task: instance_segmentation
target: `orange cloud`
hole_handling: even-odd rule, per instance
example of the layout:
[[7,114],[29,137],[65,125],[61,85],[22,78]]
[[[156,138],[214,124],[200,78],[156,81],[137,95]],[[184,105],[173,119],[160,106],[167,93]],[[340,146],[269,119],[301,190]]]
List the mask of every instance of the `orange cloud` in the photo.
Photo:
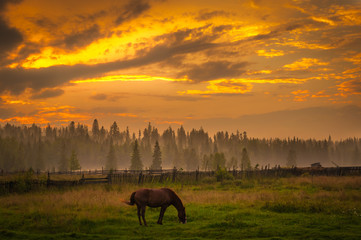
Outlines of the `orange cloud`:
[[360,95],[361,93],[361,81],[357,79],[353,79],[353,80],[346,81],[338,85],[337,85],[339,93],[338,95],[345,97],[346,97],[350,95]]
[[26,100],[22,100],[18,98],[8,95],[4,95],[0,96],[0,101],[1,99],[3,104],[14,105],[12,104],[27,105],[32,104],[30,101]]
[[146,75],[111,75],[107,76],[104,76],[104,77],[88,79],[71,81],[71,83],[91,83],[112,82],[119,81],[126,82],[141,82],[160,81],[179,82],[190,81],[186,78],[179,78],[179,79],[163,77],[150,76]]
[[131,113],[119,113],[114,115],[124,117],[136,118],[139,116]]
[[310,95],[309,90],[298,90],[296,91],[291,92],[291,93],[296,96],[294,96],[294,101],[297,102],[303,102],[307,100],[307,99]]
[[5,119],[0,119],[0,122],[7,123],[18,124],[22,124],[27,125],[35,123],[41,125],[47,124],[51,122],[50,121],[42,117],[38,116],[28,116],[24,117],[13,117]]
[[93,117],[88,114],[84,114],[73,112],[76,108],[72,106],[70,106],[64,105],[66,106],[52,107],[48,107],[40,108],[38,112],[39,113],[34,116],[45,119],[49,120],[62,121],[60,122],[77,121],[83,121],[88,120]]
[[314,17],[310,17],[315,21],[322,22],[322,23],[326,23],[332,26],[335,26],[336,24],[335,22],[327,18],[322,17],[318,17],[312,16]]
[[[183,125],[184,123],[185,122],[177,121],[157,121],[156,119],[155,123],[158,124],[165,124],[172,125],[170,124]],[[148,121],[143,121],[146,122],[150,122]]]
[[360,53],[358,54],[357,54],[351,57],[347,58],[345,58],[345,60],[351,62],[356,65],[360,65],[361,63],[361,53]]
[[304,41],[291,39],[289,39],[285,42],[281,43],[276,43],[277,45],[290,46],[296,47],[302,49],[311,49],[311,50],[316,49],[320,49],[327,50],[336,48],[334,46],[323,44],[325,45],[314,43],[308,43]]
[[285,55],[284,51],[280,50],[270,49],[269,51],[265,50],[257,50],[258,57],[259,56],[263,56],[267,58],[272,58],[274,57],[281,56]]
[[330,95],[325,93],[325,90],[324,90],[317,92],[318,93],[312,95],[311,97],[314,98],[329,98],[332,96]]
[[224,80],[217,80],[209,81],[208,84],[209,84],[206,88],[209,90],[193,90],[179,91],[178,94],[181,95],[203,95],[203,96],[219,94],[243,94],[251,91],[253,87],[254,86],[248,83],[245,83],[242,81],[234,79],[232,80],[226,80],[222,79]]
[[322,66],[330,64],[328,63],[319,61],[318,59],[312,58],[303,58],[291,64],[284,65],[283,68],[286,68],[292,71],[299,70],[305,70],[313,66]]

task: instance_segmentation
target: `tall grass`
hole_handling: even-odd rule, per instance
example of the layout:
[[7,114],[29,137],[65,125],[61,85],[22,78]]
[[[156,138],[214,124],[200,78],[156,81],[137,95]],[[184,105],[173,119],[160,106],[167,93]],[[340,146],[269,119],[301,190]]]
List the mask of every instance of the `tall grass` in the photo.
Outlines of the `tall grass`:
[[[133,238],[141,238],[141,234],[148,234],[150,239],[156,239],[160,236],[171,239],[196,235],[198,239],[221,238],[261,238],[265,237],[306,238],[312,229],[321,238],[331,235],[323,227],[327,224],[335,236],[350,235],[350,239],[361,234],[361,230],[357,230],[356,225],[361,223],[361,177],[296,177],[273,179],[234,180],[219,182],[206,181],[195,185],[171,184],[147,184],[140,186],[131,184],[113,185],[88,185],[60,190],[56,189],[20,194],[12,194],[0,197],[0,236],[14,235],[16,239],[23,234],[30,236],[35,233],[34,238],[48,234],[58,234],[55,238],[86,238],[113,239],[122,236],[126,239]],[[132,192],[138,188],[145,187],[170,187],[175,190],[182,200],[186,207],[189,224],[182,226],[178,225],[176,211],[172,206],[166,211],[163,227],[155,225],[160,210],[147,208],[146,217],[152,229],[139,228],[136,213],[136,207],[129,206],[121,202],[122,198],[128,200]],[[337,229],[338,224],[343,224],[345,228],[352,229],[353,233],[344,233],[342,229]],[[293,236],[289,230],[296,227],[304,230],[296,231]],[[75,233],[73,237],[61,234]]]

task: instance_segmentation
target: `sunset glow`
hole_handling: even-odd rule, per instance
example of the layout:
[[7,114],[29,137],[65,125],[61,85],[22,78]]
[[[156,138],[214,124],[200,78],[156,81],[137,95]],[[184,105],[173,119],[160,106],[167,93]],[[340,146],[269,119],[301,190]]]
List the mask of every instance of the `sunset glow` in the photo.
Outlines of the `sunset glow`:
[[[151,122],[160,128],[183,125],[188,129],[204,127],[208,131],[224,130],[231,131],[248,131],[251,135],[259,137],[286,137],[300,134],[304,137],[324,138],[331,134],[338,138],[361,136],[361,126],[355,128],[357,120],[361,120],[361,1],[306,1],[286,0],[276,1],[257,0],[193,1],[157,0],[85,1],[5,0],[0,7],[0,123],[52,125],[63,125],[73,121],[90,125],[95,118],[107,129],[116,120],[122,130],[128,126],[135,132]],[[324,117],[330,125],[328,132],[319,128],[310,129],[306,121],[298,123],[293,120],[294,125],[286,130],[274,130],[285,125],[279,120],[275,121],[269,118],[273,114],[282,113],[278,119],[286,120],[297,110],[310,109],[315,113],[309,115],[307,121],[313,122],[320,112],[316,108],[331,109],[332,114]],[[344,115],[345,123],[334,118],[340,111]],[[244,118],[251,115],[260,120],[248,122]],[[352,115],[352,125],[346,122]],[[276,129],[268,131],[266,125]]]

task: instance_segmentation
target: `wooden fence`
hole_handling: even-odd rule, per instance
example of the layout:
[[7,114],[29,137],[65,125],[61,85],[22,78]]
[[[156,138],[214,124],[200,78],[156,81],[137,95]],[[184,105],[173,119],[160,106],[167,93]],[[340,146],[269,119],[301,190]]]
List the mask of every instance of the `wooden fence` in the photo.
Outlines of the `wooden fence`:
[[[214,171],[184,171],[175,169],[161,170],[154,171],[154,170],[133,171],[127,170],[115,170],[83,171],[79,171],[68,173],[53,173],[47,172],[47,177],[40,179],[25,178],[7,181],[0,181],[0,194],[16,192],[27,192],[40,189],[44,189],[54,187],[64,187],[88,184],[115,184],[130,183],[134,184],[153,183],[172,183],[193,184],[202,181],[206,181],[206,178],[211,179],[217,178],[218,181],[228,177],[236,179],[269,178],[273,178],[297,176],[361,176],[361,167],[356,167],[312,168],[285,168],[277,167],[270,169],[257,169],[241,171],[242,170],[228,170],[225,176]],[[81,174],[81,178],[77,180],[55,180],[51,178],[57,175],[70,175],[74,175]],[[38,175],[45,174],[37,172]]]

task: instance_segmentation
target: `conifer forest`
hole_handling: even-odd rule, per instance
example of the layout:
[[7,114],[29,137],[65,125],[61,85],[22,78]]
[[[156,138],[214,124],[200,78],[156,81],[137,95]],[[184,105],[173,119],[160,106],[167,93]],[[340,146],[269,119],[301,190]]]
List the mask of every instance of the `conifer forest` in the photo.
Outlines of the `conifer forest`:
[[137,132],[130,132],[128,127],[123,127],[114,122],[108,130],[101,126],[95,118],[91,130],[85,125],[72,122],[66,127],[53,127],[49,125],[45,128],[36,125],[28,126],[19,126],[8,124],[0,127],[0,170],[11,172],[31,169],[43,171],[60,171],[98,169],[128,169],[132,170],[152,169],[169,169],[174,167],[178,169],[191,170],[197,169],[206,171],[216,169],[217,166],[229,169],[254,169],[279,165],[286,167],[307,167],[318,161],[322,166],[361,166],[361,138],[351,138],[340,140],[333,140],[331,136],[324,140],[291,138],[283,139],[275,138],[265,139],[253,138],[247,135],[246,131],[228,132],[220,131],[212,136],[204,129],[184,129],[182,125],[176,129],[170,127],[161,132],[150,123],[144,129]]

